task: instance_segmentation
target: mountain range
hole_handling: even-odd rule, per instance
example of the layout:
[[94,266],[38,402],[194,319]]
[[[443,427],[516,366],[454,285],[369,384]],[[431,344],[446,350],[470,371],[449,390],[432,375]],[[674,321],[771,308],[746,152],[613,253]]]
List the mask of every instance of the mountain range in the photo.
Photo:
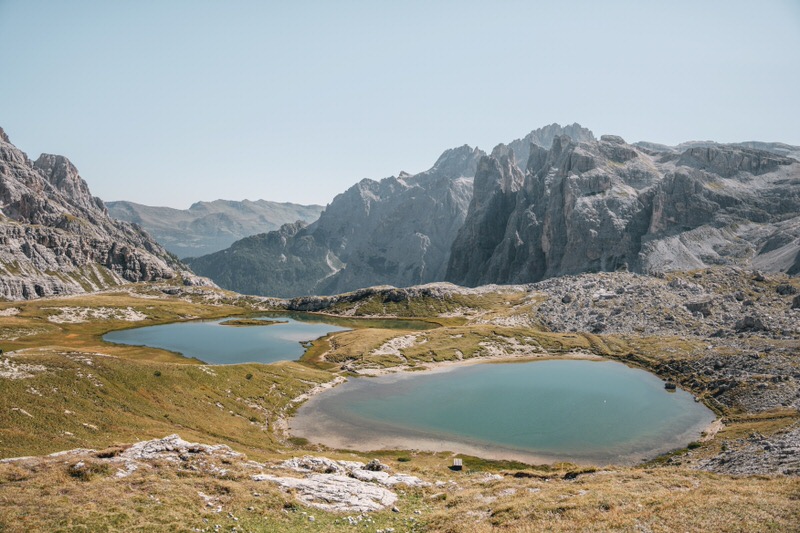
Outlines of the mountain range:
[[209,202],[197,202],[184,210],[167,207],[154,207],[126,201],[112,201],[105,204],[111,216],[117,219],[137,224],[143,228],[168,250],[181,258],[205,255],[229,247],[233,242],[248,236],[277,229],[284,224],[299,221],[312,222],[318,218],[324,207],[317,205],[305,205],[258,200],[254,201],[247,200],[241,201],[216,200]]
[[216,252],[185,260],[196,273],[210,277],[222,287],[244,293],[284,297],[340,293],[375,285],[409,286],[444,280],[467,286],[495,283],[526,283],[563,275],[618,270],[651,273],[725,265],[798,275],[800,265],[800,146],[756,141],[732,144],[696,140],[673,147],[647,142],[628,144],[618,136],[604,135],[599,140],[585,127],[552,124],[486,153],[466,145],[445,151],[430,169],[413,175],[404,172],[378,181],[365,179],[335,197],[326,208],[267,202],[198,202],[188,210],[149,207],[127,202],[113,202],[111,210],[91,193],[73,164],[63,156],[43,154],[33,162],[0,131],[0,296],[15,299],[87,292],[128,282],[181,278],[187,283],[204,283],[142,228],[150,228],[162,242],[183,253],[217,247],[238,236],[294,218],[317,219],[309,224],[301,219],[285,223],[276,230],[249,235]]
[[577,124],[563,127],[554,123],[494,149],[491,154],[466,146],[445,151],[430,170],[414,175],[404,173],[378,181],[363,180],[335,198],[312,225],[288,224],[273,232],[248,237],[217,253],[187,260],[193,269],[224,287],[239,292],[285,297],[313,294],[333,294],[373,285],[405,286],[444,280],[464,285],[532,282],[561,275],[621,269],[649,273],[728,265],[794,274],[800,271],[800,148],[780,143],[756,142],[725,144],[698,140],[673,147],[646,142],[628,144],[618,136],[606,135],[597,140],[591,131]]

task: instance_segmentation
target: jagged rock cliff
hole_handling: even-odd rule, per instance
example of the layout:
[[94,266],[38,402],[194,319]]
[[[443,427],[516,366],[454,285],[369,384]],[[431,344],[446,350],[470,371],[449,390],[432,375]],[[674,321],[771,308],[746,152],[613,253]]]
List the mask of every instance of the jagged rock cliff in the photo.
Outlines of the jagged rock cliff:
[[[219,253],[187,260],[194,270],[213,279],[223,287],[241,292],[286,297],[313,294],[334,294],[369,286],[387,284],[402,287],[444,279],[453,241],[464,220],[472,195],[472,178],[483,152],[466,146],[445,151],[430,170],[412,176],[405,173],[379,181],[363,180],[335,198],[316,222],[307,227],[285,226],[279,231],[246,239]],[[523,138],[508,144],[523,152],[533,144],[549,148],[555,138],[565,135],[580,141],[595,139],[591,132],[577,124],[564,127],[554,124],[533,131]]]
[[323,210],[323,206],[273,202],[264,200],[251,201],[247,200],[241,201],[216,200],[211,202],[197,202],[185,210],[163,207],[155,207],[124,201],[106,202],[110,215],[115,218],[140,225],[169,251],[182,258],[209,254],[226,248],[239,239],[280,228],[283,224],[301,221],[308,223],[315,221]]
[[451,243],[463,221],[471,197],[472,179],[478,159],[484,154],[479,150],[464,146],[445,152],[430,170],[413,176],[405,173],[378,181],[365,179],[335,198],[316,222],[306,227],[296,224],[284,225],[280,230],[247,238],[220,252],[187,261],[197,273],[210,277],[223,287],[241,292],[277,296],[339,293],[366,286],[386,283],[399,286],[413,285],[439,279],[444,276]]
[[475,193],[464,224],[453,244],[446,280],[465,285],[530,282],[561,275],[626,268],[640,272],[683,270],[726,264],[797,273],[800,262],[800,162],[775,152],[786,144],[768,152],[739,145],[690,146],[683,151],[646,142],[630,146],[617,136],[604,136],[598,141],[579,142],[558,136],[549,150],[533,145],[523,173],[511,149],[501,146],[479,162],[474,182]]
[[129,224],[111,219],[101,200],[91,196],[87,185],[71,162],[63,156],[43,154],[34,162],[12,144],[6,134],[0,128],[0,298],[25,299],[54,295],[87,292],[131,281],[144,281],[173,278],[181,265],[145,233]]

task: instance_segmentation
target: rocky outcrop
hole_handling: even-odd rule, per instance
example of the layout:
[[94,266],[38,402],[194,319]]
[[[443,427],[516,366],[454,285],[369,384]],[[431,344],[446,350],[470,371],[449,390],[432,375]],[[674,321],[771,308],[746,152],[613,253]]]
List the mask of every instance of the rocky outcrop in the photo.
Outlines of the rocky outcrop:
[[365,179],[335,198],[316,222],[306,227],[297,224],[283,226],[280,230],[242,240],[226,250],[187,261],[197,273],[210,277],[223,287],[241,292],[283,297],[313,294],[334,294],[376,284],[413,285],[443,278],[449,256],[450,244],[464,220],[472,191],[472,179],[478,159],[484,154],[479,150],[464,146],[444,152],[431,169],[413,176],[405,173],[378,181]]
[[148,206],[126,201],[106,202],[110,215],[117,219],[137,224],[143,228],[168,250],[181,258],[203,256],[226,248],[236,241],[249,236],[279,229],[284,224],[300,221],[310,223],[316,220],[323,209],[323,206],[273,202],[263,200],[251,201],[247,200],[241,201],[216,200],[211,202],[198,202],[185,210]]
[[795,426],[769,437],[753,432],[746,438],[727,441],[725,449],[717,455],[700,463],[698,468],[715,472],[738,476],[747,475],[773,475],[777,473],[790,476],[800,475],[800,426]]
[[391,474],[388,467],[375,460],[367,464],[355,461],[337,461],[322,457],[305,456],[284,461],[280,467],[306,474],[305,478],[260,474],[254,475],[252,479],[256,481],[269,481],[293,492],[296,498],[306,505],[329,511],[347,511],[366,512],[380,510],[392,505],[397,501],[397,495],[386,487],[401,485],[412,487],[419,487],[430,485],[415,476],[400,474]]
[[532,146],[524,173],[505,150],[497,150],[479,162],[474,195],[465,223],[453,244],[446,280],[471,286],[489,283],[524,283],[567,274],[625,269],[647,273],[700,268],[710,265],[733,265],[792,273],[800,257],[800,164],[797,160],[770,152],[729,145],[691,147],[681,152],[627,144],[618,136],[603,136],[599,141],[577,142],[566,137],[556,137],[550,150]]
[[14,146],[4,132],[0,137],[0,298],[21,299],[86,292],[132,281],[147,281],[173,278],[181,265],[140,229],[109,217],[103,202],[91,195],[87,185],[71,162],[62,156],[43,154],[34,162]]

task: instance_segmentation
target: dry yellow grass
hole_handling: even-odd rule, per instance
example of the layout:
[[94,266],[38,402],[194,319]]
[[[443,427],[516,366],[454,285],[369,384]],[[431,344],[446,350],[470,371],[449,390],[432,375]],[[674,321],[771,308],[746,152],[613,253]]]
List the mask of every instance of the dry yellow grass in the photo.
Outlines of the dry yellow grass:
[[396,513],[387,509],[362,518],[353,526],[344,517],[356,517],[361,513],[331,513],[301,506],[288,494],[270,484],[254,482],[250,477],[254,470],[234,460],[220,465],[228,471],[221,475],[209,474],[190,460],[178,465],[159,461],[122,479],[115,478],[113,469],[102,468],[100,459],[85,459],[85,464],[96,465],[92,476],[78,477],[69,473],[78,458],[49,458],[36,462],[0,466],[0,522],[7,531],[185,531],[198,530],[213,531],[215,526],[242,531],[373,531],[388,528],[400,531],[462,532],[517,531],[794,531],[800,520],[800,481],[795,478],[750,477],[735,478],[672,468],[589,470],[573,478],[568,468],[521,470],[479,462],[479,470],[471,469],[466,459],[467,471],[456,473],[446,468],[450,457],[445,454],[417,454],[407,462],[392,461],[385,452],[380,459],[399,470],[444,483],[425,488],[401,489]]
[[[26,379],[0,381],[0,457],[41,454],[80,447],[101,448],[177,433],[189,441],[226,444],[258,461],[271,461],[309,453],[335,458],[364,461],[376,456],[396,470],[446,484],[422,489],[401,489],[398,514],[386,509],[352,527],[342,516],[300,506],[291,496],[267,484],[253,482],[243,467],[221,477],[169,464],[156,464],[121,480],[102,468],[83,479],[68,474],[69,459],[47,458],[29,463],[0,464],[0,531],[132,531],[199,530],[280,531],[372,531],[388,528],[400,531],[793,531],[800,522],[800,481],[787,476],[734,478],[654,463],[646,467],[605,469],[564,479],[574,466],[537,467],[467,458],[465,472],[450,472],[451,454],[399,451],[353,454],[284,440],[274,424],[295,406],[290,400],[332,377],[343,361],[381,367],[403,364],[416,365],[481,355],[482,344],[514,342],[553,353],[584,350],[652,369],[663,356],[692,358],[698,350],[696,343],[677,338],[649,338],[552,333],[536,329],[464,324],[465,319],[435,319],[445,324],[436,330],[368,329],[340,333],[317,342],[301,363],[206,366],[162,350],[105,344],[100,337],[111,329],[176,321],[196,317],[210,318],[245,314],[253,310],[247,303],[215,305],[175,298],[145,299],[123,292],[30,302],[0,303],[0,311],[13,307],[21,310],[16,316],[0,316],[0,349],[21,351],[11,358],[15,364],[39,365],[45,369]],[[730,414],[728,426],[715,439],[690,452],[695,459],[717,453],[726,439],[739,439],[754,431],[768,435],[797,421],[796,410],[756,415]],[[98,320],[74,324],[56,324],[47,320],[54,307],[129,308],[148,317],[145,321]],[[426,312],[469,305],[496,316],[510,316],[522,301],[502,294],[441,306],[433,301],[405,307],[406,314],[424,317]],[[426,340],[403,351],[403,358],[369,354],[392,337],[412,334]],[[207,506],[201,492],[214,498],[222,511]]]

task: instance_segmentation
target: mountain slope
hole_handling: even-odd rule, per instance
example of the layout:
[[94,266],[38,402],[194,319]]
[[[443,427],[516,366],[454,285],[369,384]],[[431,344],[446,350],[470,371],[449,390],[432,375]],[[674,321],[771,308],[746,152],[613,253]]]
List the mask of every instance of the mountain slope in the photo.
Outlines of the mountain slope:
[[430,170],[413,176],[406,174],[377,181],[365,179],[335,198],[316,222],[306,227],[297,224],[285,225],[278,231],[245,239],[220,252],[187,261],[195,271],[211,277],[223,287],[242,292],[278,296],[338,293],[369,285],[386,283],[404,286],[440,279],[444,275],[450,244],[462,222],[471,196],[471,181],[476,161],[484,153],[465,145],[444,153]]
[[317,219],[322,210],[323,206],[273,202],[263,200],[251,201],[247,200],[241,201],[216,200],[211,202],[197,202],[187,210],[150,206],[124,201],[106,202],[111,217],[140,225],[168,250],[181,258],[209,254],[226,248],[236,241],[245,237],[277,229],[284,224],[300,220],[309,223]]
[[145,233],[129,224],[111,219],[100,199],[92,197],[86,183],[69,160],[62,156],[43,154],[34,162],[12,144],[6,134],[0,128],[0,298],[23,299],[91,291],[130,281],[145,281],[174,278],[182,266]]
[[454,242],[446,278],[455,283],[469,285],[530,282],[561,275],[626,268],[640,272],[686,270],[724,264],[796,273],[800,249],[800,161],[774,153],[738,145],[710,145],[679,150],[646,143],[632,147],[616,136],[603,136],[600,141],[578,142],[559,136],[550,150],[533,146],[524,173],[508,149],[499,149],[479,162],[475,180],[475,192],[466,221]]

